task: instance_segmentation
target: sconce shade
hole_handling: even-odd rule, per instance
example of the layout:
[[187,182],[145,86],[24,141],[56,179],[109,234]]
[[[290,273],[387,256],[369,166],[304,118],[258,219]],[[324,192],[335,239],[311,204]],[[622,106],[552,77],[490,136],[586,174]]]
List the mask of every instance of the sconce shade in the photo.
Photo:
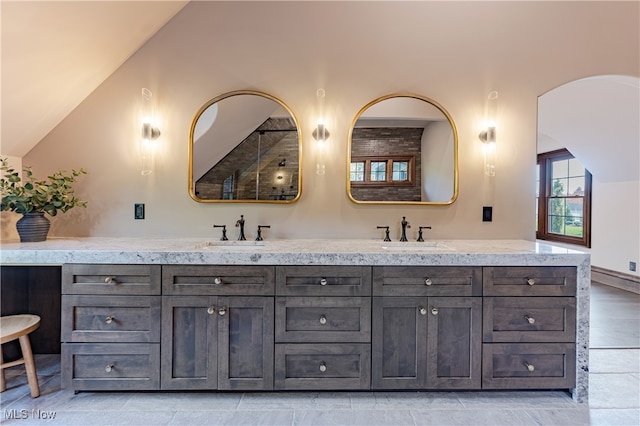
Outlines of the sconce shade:
[[325,141],[330,135],[329,131],[328,131],[324,125],[319,123],[312,133],[312,136],[318,141]]
[[149,123],[143,123],[142,128],[142,138],[145,139],[149,140],[153,140],[157,139],[160,135],[161,134],[160,130]]

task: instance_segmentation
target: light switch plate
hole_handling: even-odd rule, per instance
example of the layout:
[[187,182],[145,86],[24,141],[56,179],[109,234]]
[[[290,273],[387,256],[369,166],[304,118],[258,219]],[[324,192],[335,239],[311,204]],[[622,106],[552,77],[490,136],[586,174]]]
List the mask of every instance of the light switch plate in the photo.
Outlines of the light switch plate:
[[137,219],[145,219],[145,205],[142,203],[136,203],[134,206],[134,218]]
[[482,217],[483,222],[491,222],[492,220],[492,206],[483,206],[483,219]]

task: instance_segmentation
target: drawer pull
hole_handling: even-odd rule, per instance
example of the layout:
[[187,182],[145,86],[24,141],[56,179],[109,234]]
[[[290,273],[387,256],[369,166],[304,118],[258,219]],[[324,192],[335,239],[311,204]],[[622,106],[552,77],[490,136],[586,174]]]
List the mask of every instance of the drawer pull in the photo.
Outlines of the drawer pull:
[[319,368],[320,372],[326,372],[327,368],[326,364],[323,360],[322,362],[320,362]]
[[113,323],[114,319],[114,317],[110,316],[109,316],[105,318],[105,322],[106,324],[110,324]]
[[328,283],[326,278],[321,278],[320,281],[320,285],[324,286],[328,284],[326,283]]
[[432,307],[431,310],[431,314],[435,316],[436,315],[438,315],[438,308],[436,307]]
[[425,281],[425,285],[429,286],[433,284],[432,280],[430,278],[426,278]]
[[421,306],[421,307],[417,308],[419,309],[419,313],[424,316],[425,315],[427,314],[427,310],[426,308]]
[[325,325],[327,323],[327,319],[325,315],[321,315],[319,319],[320,324]]
[[110,284],[117,284],[117,281],[115,277],[111,276],[107,276],[104,280],[105,283]]
[[525,361],[524,364],[525,366],[529,372],[533,372],[535,369],[534,365],[531,364]]
[[531,278],[528,278],[526,281],[529,286],[533,286],[536,282],[535,283],[535,279]]
[[114,365],[110,364],[105,367],[105,372],[109,373],[113,371]]
[[524,316],[524,317],[530,325],[531,324],[535,324],[536,321],[535,318],[531,317],[527,315]]
[[221,285],[222,283],[222,278],[218,277],[214,278],[214,284],[217,285]]
[[210,306],[207,310],[207,313],[210,315],[214,314],[216,310],[214,306]]
[[224,316],[226,313],[226,309],[228,308],[224,307],[220,307],[222,308],[219,308],[218,313],[220,316]]

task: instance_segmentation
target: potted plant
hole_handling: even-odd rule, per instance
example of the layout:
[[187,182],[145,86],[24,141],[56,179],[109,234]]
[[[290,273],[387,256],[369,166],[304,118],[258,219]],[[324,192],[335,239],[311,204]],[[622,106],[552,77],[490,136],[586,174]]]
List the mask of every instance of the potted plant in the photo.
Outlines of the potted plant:
[[11,211],[24,215],[16,224],[21,242],[33,242],[46,240],[50,225],[50,220],[43,215],[57,216],[58,211],[63,213],[74,207],[86,207],[87,203],[78,199],[74,194],[73,184],[78,176],[87,172],[83,169],[72,170],[70,174],[63,170],[48,176],[47,180],[36,180],[30,167],[23,167],[24,180],[19,176],[18,172],[8,164],[8,160],[5,158],[0,160],[0,170],[3,174],[0,179],[1,205],[0,211]]

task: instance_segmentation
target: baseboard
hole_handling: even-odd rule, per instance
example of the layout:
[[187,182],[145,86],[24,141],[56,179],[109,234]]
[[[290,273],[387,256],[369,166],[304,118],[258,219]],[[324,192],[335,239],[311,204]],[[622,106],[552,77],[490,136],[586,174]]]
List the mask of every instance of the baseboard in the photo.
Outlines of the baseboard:
[[640,294],[640,277],[595,266],[591,266],[591,280],[598,283],[618,288],[624,290],[632,292],[636,294]]

